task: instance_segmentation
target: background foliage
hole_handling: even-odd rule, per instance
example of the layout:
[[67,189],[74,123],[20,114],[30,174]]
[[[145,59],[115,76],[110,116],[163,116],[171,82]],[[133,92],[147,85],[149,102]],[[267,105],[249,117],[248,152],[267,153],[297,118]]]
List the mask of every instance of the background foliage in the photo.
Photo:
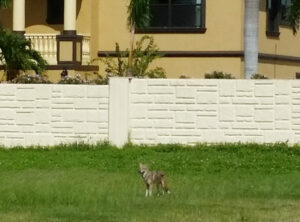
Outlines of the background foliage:
[[1,52],[0,58],[4,65],[5,70],[7,74],[9,80],[11,80],[15,77],[22,71],[24,72],[28,70],[34,70],[36,74],[42,74],[45,69],[47,64],[40,54],[40,53],[32,49],[30,41],[25,39],[24,36],[20,35],[4,29],[0,29],[0,46]]
[[12,0],[0,0],[0,9],[3,8],[8,8],[11,3]]
[[[131,70],[132,77],[143,78],[166,78],[165,70],[161,67],[156,67],[152,69],[150,68],[150,64],[155,60],[162,57],[164,55],[159,54],[159,50],[157,46],[154,42],[153,37],[146,35],[136,42],[136,45],[133,52],[133,66]],[[115,54],[116,52],[116,58],[110,57],[109,55],[105,58],[99,60],[105,65],[106,79],[110,77],[117,76],[123,77],[127,75],[128,65],[128,49],[125,51],[120,51],[120,47],[118,43],[116,43]]]
[[206,79],[234,79],[234,78],[230,73],[226,73],[221,71],[214,71],[211,73],[206,73],[205,76]]

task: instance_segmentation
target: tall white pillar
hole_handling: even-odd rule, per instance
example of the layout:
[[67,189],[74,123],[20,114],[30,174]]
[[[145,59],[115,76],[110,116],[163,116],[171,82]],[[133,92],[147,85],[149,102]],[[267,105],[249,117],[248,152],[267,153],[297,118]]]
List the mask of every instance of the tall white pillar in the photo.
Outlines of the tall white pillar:
[[128,142],[129,138],[129,98],[130,82],[130,78],[120,78],[116,77],[109,79],[109,96],[110,100],[109,107],[109,142],[117,147],[121,148]]
[[57,44],[57,63],[60,65],[65,65],[67,69],[73,69],[79,65],[82,65],[82,42],[83,36],[77,35],[76,28],[76,18],[77,6],[76,4],[77,0],[64,0],[64,29],[62,34],[56,36]]
[[64,0],[64,31],[70,32],[69,31],[73,32],[76,31],[76,0]]
[[13,31],[23,33],[21,32],[25,32],[25,0],[13,0]]

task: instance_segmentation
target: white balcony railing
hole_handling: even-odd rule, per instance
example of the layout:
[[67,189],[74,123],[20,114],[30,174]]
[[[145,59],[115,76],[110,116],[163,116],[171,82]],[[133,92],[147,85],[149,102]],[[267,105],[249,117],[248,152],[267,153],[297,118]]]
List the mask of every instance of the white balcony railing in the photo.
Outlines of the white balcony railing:
[[91,37],[88,35],[83,35],[82,48],[82,64],[84,65],[88,65],[91,61],[90,47],[90,43]]
[[56,34],[25,34],[26,39],[30,40],[32,45],[32,48],[37,51],[40,52],[43,57],[48,63],[50,65],[57,65],[57,51]]
[[[25,34],[26,39],[30,40],[32,44],[32,48],[40,52],[43,57],[48,63],[50,65],[57,65],[57,47],[56,34]],[[83,35],[82,50],[82,63],[83,65],[87,65],[90,61],[90,36],[86,35]]]

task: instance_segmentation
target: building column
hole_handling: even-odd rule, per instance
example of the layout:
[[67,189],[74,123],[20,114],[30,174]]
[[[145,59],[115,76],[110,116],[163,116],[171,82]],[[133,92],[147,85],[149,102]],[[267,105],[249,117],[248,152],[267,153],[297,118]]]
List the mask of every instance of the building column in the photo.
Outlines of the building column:
[[64,33],[67,34],[76,34],[76,0],[64,0]]
[[76,4],[77,0],[64,0],[64,30],[61,35],[57,35],[57,59],[58,65],[63,65],[65,69],[73,69],[77,66],[82,64],[82,42],[83,36],[77,35],[76,26],[76,20],[77,6]]
[[25,0],[13,0],[13,31],[21,34],[25,34]]

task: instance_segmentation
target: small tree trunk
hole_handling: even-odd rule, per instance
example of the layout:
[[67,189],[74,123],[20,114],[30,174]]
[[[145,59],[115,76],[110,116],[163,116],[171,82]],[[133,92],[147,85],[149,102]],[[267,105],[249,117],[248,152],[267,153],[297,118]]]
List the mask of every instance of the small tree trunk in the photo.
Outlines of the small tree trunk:
[[128,65],[127,76],[132,76],[133,60],[134,43],[135,33],[135,25],[132,21],[131,24],[131,28],[130,32],[131,30],[130,39],[130,47],[128,61]]
[[6,74],[7,76],[7,81],[11,81],[16,78],[18,74],[18,70],[7,70]]

